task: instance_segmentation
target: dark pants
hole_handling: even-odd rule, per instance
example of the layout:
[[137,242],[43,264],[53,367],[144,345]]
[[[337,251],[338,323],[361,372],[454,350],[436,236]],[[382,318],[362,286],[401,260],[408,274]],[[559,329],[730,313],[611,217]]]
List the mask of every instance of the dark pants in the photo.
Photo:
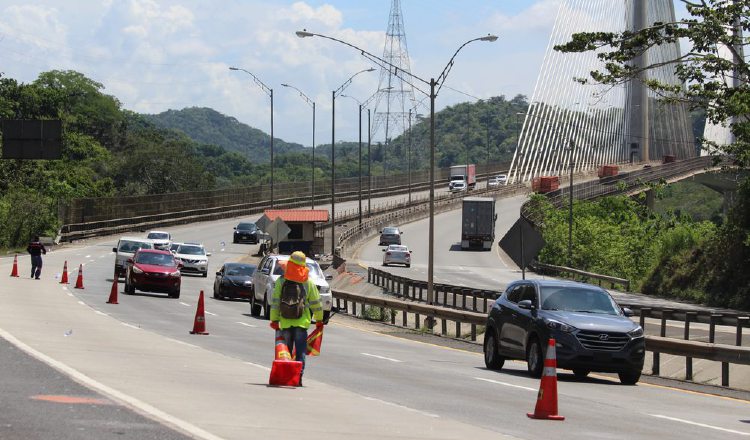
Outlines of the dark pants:
[[296,347],[295,360],[302,362],[302,373],[304,373],[305,361],[307,346],[307,329],[299,327],[289,327],[289,328],[281,330],[282,335],[291,354]]
[[32,255],[31,258],[32,267],[31,272],[31,277],[34,278],[39,278],[41,273],[42,265],[42,259],[41,255],[36,256]]

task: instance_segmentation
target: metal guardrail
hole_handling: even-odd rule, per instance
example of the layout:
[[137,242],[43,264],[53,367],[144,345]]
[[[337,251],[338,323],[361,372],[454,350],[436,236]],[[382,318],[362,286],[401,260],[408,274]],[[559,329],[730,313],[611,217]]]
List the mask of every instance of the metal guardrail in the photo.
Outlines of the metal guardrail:
[[[454,322],[456,337],[462,339],[462,325],[468,325],[470,329],[469,338],[476,342],[478,333],[483,333],[487,318],[487,312],[482,313],[466,310],[457,310],[437,305],[430,305],[405,299],[393,299],[386,297],[373,297],[349,292],[339,289],[332,290],[338,311],[356,316],[360,315],[365,315],[365,307],[375,307],[380,309],[380,316],[389,319],[392,325],[398,325],[397,312],[401,313],[401,327],[408,327],[410,320],[416,330],[421,330],[426,327],[430,332],[434,332],[433,328],[440,324],[439,334],[449,337],[448,322]],[[658,360],[660,353],[686,357],[687,362],[692,363],[692,359],[702,359],[722,363],[722,386],[729,386],[729,364],[750,365],[750,347],[745,347],[685,340],[646,335],[646,350],[652,352],[656,360],[652,371],[653,375],[659,375]],[[410,314],[414,316],[412,320],[408,319]],[[422,316],[426,318],[423,324]]]
[[599,286],[601,286],[603,282],[608,282],[613,289],[617,284],[623,287],[625,291],[630,291],[630,281],[626,279],[608,276],[563,266],[550,265],[534,261],[530,265],[536,272],[542,274],[546,271],[550,271],[560,273],[567,273],[581,276],[586,283],[590,278],[598,281]]

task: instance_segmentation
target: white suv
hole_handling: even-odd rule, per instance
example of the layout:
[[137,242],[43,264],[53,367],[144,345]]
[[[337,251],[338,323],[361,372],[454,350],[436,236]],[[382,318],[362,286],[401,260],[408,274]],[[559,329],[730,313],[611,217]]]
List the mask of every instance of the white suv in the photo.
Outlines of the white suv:
[[190,272],[201,274],[203,278],[208,276],[208,258],[211,254],[209,251],[208,254],[202,244],[195,243],[181,243],[173,253],[177,261],[183,265],[180,269],[181,273]]
[[[270,316],[270,305],[276,280],[284,273],[278,261],[287,261],[290,255],[268,255],[261,260],[253,276],[254,293],[251,299],[251,316],[260,316],[262,309],[263,315],[267,320]],[[306,263],[309,270],[309,276],[316,285],[319,292],[324,313],[324,321],[328,321],[332,307],[332,295],[330,287],[327,281],[330,277],[326,277],[315,260],[307,258]]]
[[154,246],[157,249],[165,250],[169,250],[172,240],[171,234],[167,232],[161,231],[149,231],[146,238],[153,240]]
[[114,274],[118,277],[124,276],[127,265],[127,260],[133,257],[134,253],[139,249],[154,249],[154,244],[153,240],[136,237],[121,237],[118,242],[116,247],[113,247],[112,250],[115,254]]

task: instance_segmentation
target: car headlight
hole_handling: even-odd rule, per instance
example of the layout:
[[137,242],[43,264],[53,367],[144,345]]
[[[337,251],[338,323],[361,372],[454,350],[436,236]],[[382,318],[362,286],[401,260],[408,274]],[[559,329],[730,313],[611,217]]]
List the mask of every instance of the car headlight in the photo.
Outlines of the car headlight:
[[578,329],[572,326],[562,322],[550,319],[545,318],[544,321],[548,328],[554,330],[558,330],[567,333],[573,332]]
[[180,277],[181,273],[178,269],[177,271],[176,271],[169,273],[169,276],[172,277]]
[[643,336],[644,335],[644,331],[642,327],[639,326],[633,330],[632,330],[627,334],[632,338],[638,338]]
[[134,265],[132,268],[132,272],[137,274],[141,274],[144,272],[141,269]]

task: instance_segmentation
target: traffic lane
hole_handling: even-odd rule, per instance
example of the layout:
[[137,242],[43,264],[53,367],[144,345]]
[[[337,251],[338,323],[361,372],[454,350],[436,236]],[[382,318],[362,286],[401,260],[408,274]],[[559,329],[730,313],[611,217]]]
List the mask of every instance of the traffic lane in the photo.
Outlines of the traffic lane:
[[[468,422],[506,433],[515,432],[504,427],[500,429],[487,422],[496,418],[498,407],[503,412],[517,411],[520,397],[513,397],[511,405],[498,403],[487,397],[491,405],[487,407],[482,392],[488,385],[514,389],[514,393],[529,392],[529,411],[533,408],[535,381],[522,374],[515,376],[506,372],[501,384],[476,379],[475,371],[483,371],[481,356],[464,353],[462,358],[450,358],[433,348],[403,346],[401,341],[372,339],[372,335],[362,336],[350,329],[339,330],[335,324],[326,329],[322,357],[311,358],[306,374],[307,378],[351,390],[372,398],[407,408],[413,411],[449,418],[462,417]],[[192,325],[194,314],[194,303],[140,295],[122,297],[119,306],[105,306],[101,300],[97,307],[129,325],[166,336],[176,343],[197,346],[263,366],[269,365],[273,355],[273,332],[267,328],[267,322],[247,316],[248,307],[246,302],[208,301],[206,309],[214,314],[206,317],[210,337],[188,335],[187,331]],[[588,388],[581,393],[584,400],[580,409],[584,414],[592,413],[587,407],[599,407],[614,399],[610,394],[593,403],[587,396],[595,393]],[[608,422],[600,426],[584,416],[585,421],[580,428],[598,438],[607,432]],[[615,420],[622,426],[626,426],[627,418],[635,416],[629,413],[621,420],[606,411],[594,412],[594,420]],[[522,428],[516,433],[521,434],[534,428],[522,412],[512,423]],[[491,380],[497,373],[492,372],[489,377],[478,376]],[[655,433],[648,431],[642,438],[648,438]],[[431,350],[429,354],[421,354],[421,350]],[[520,370],[526,368],[521,364],[515,367]],[[601,387],[597,382],[588,387]],[[509,391],[503,390],[502,395],[507,396]],[[570,414],[579,414],[574,408]]]
[[0,376],[0,388],[2,395],[0,402],[0,438],[7,440],[49,439],[70,440],[129,439],[140,440],[181,440],[190,438],[139,414],[81,385],[49,366],[35,359],[0,337],[0,363],[4,372]]
[[[525,413],[533,411],[540,380],[528,377],[525,362],[507,362],[505,368],[499,372],[485,370],[481,355],[380,335],[356,331],[341,333],[336,325],[326,329],[321,357],[308,365],[309,375],[323,381],[331,380],[338,384],[348,382],[353,391],[401,405],[411,410],[440,417],[449,417],[478,426],[523,438],[544,438],[550,426],[527,418]],[[556,437],[564,439],[595,438],[637,438],[650,439],[660,436],[671,437],[676,431],[687,438],[707,438],[717,431],[709,427],[695,431],[692,422],[739,431],[746,429],[741,421],[748,403],[642,385],[631,387],[622,385],[609,379],[596,377],[578,382],[570,372],[561,371],[559,385],[560,413],[568,417],[566,423],[556,430]],[[633,429],[633,420],[655,419]],[[677,422],[665,419],[655,420],[657,416],[678,418],[686,422]],[[612,429],[618,427],[628,427],[626,432]],[[669,394],[667,399],[660,397],[662,393]]]

